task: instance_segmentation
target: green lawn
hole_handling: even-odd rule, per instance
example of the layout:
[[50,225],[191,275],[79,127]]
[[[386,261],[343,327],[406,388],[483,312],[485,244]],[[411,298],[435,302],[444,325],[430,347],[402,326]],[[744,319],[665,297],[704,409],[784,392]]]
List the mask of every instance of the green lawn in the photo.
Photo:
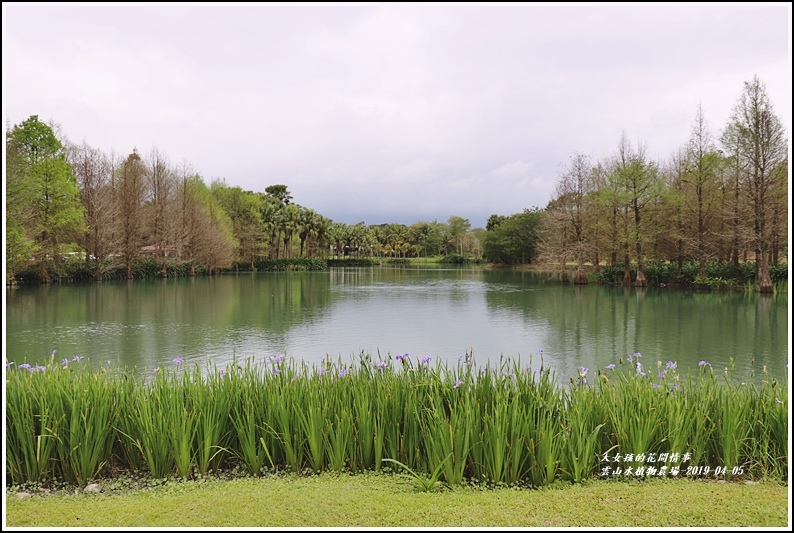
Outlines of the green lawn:
[[789,485],[780,483],[718,482],[714,480],[668,479],[641,481],[597,480],[578,485],[560,484],[544,489],[480,489],[469,487],[433,492],[418,492],[411,480],[400,476],[369,473],[349,476],[329,474],[304,477],[290,475],[220,481],[169,483],[157,487],[132,491],[114,491],[108,481],[103,484],[104,493],[56,493],[20,498],[10,490],[6,495],[4,527],[436,527],[711,527],[715,526],[786,527],[791,525],[789,510]]

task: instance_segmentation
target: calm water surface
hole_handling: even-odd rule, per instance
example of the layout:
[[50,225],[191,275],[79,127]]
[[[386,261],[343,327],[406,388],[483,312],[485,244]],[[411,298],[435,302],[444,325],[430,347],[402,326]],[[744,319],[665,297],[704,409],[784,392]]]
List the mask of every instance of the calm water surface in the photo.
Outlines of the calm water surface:
[[574,377],[580,364],[594,370],[639,351],[647,369],[658,361],[677,360],[679,371],[696,370],[698,361],[705,360],[721,370],[735,358],[734,377],[748,379],[753,358],[757,376],[765,364],[772,376],[785,377],[788,357],[788,297],[738,293],[706,293],[681,290],[562,285],[545,274],[461,268],[377,268],[333,269],[329,272],[232,274],[208,278],[57,285],[17,288],[6,292],[6,361],[46,364],[52,351],[58,349],[57,359],[84,356],[92,360],[153,369],[178,357],[203,364],[209,360],[222,368],[235,356],[265,358],[279,353],[314,364],[328,356],[350,363],[362,352],[378,357],[408,353],[415,360],[425,355],[454,366],[465,351],[472,350],[478,366],[504,358],[520,359],[522,367],[539,367],[541,352],[545,364],[554,367],[558,378]]

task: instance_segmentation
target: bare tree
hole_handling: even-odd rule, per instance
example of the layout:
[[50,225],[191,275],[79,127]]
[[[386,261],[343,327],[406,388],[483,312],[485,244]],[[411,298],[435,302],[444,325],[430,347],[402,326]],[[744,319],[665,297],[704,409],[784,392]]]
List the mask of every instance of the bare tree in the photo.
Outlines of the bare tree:
[[[577,267],[573,280],[574,284],[586,284],[587,280],[584,265],[585,259],[588,255],[591,248],[585,225],[588,217],[586,210],[586,202],[588,197],[593,190],[592,167],[589,157],[582,154],[574,154],[571,158],[570,163],[559,176],[556,188],[555,200],[550,204],[550,211],[556,220],[556,231],[560,232],[560,236],[566,237],[565,241],[560,243],[565,250],[560,250],[559,255],[563,258],[571,258],[576,262]],[[565,273],[565,262],[561,269]]]
[[720,185],[717,178],[719,167],[722,163],[721,158],[718,154],[700,104],[697,110],[690,138],[687,146],[685,168],[681,176],[682,206],[686,216],[689,221],[688,226],[691,230],[686,232],[686,236],[694,235],[692,246],[699,265],[699,277],[706,278],[706,261],[716,253],[714,238],[714,225],[720,203]]
[[68,145],[67,150],[67,157],[77,178],[81,201],[85,211],[85,220],[88,230],[82,240],[81,244],[86,253],[86,266],[92,270],[96,280],[101,280],[104,273],[105,260],[113,248],[113,224],[117,217],[117,206],[113,197],[112,176],[113,170],[110,158],[100,150],[91,147],[84,141],[82,145]]
[[733,109],[728,126],[723,136],[723,143],[736,154],[739,180],[751,210],[753,243],[755,250],[758,288],[760,292],[772,292],[773,288],[769,270],[769,257],[773,239],[774,215],[783,192],[787,190],[787,140],[784,128],[767,95],[765,85],[756,77],[745,83],[743,93]]
[[648,160],[645,146],[639,143],[637,148],[633,149],[624,131],[618,145],[618,153],[614,161],[613,176],[620,193],[622,212],[626,222],[623,242],[624,246],[624,284],[630,284],[630,242],[634,244],[637,267],[637,274],[634,284],[638,286],[647,286],[644,270],[643,244],[647,239],[646,228],[643,224],[643,217],[648,207],[657,200],[660,192],[658,169],[656,164]]
[[173,246],[175,239],[173,212],[172,207],[175,191],[174,175],[165,156],[157,148],[153,147],[146,161],[147,171],[146,175],[148,184],[147,197],[147,206],[150,213],[149,219],[150,241],[155,249],[155,255],[161,263],[161,277],[167,277],[166,259],[169,251]]
[[680,272],[687,257],[688,250],[686,245],[690,236],[690,230],[687,225],[683,207],[684,201],[684,176],[687,166],[687,153],[686,148],[681,148],[672,154],[662,169],[661,177],[665,185],[660,208],[658,212],[658,224],[661,230],[657,233],[658,245],[666,258],[675,262]]

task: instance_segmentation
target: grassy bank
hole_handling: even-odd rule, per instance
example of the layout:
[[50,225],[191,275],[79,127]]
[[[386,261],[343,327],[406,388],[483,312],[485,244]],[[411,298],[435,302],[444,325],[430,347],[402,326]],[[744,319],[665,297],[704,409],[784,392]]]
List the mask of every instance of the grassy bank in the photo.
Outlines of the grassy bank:
[[577,485],[557,484],[545,489],[504,488],[483,490],[469,486],[429,493],[417,492],[411,482],[394,475],[369,473],[354,476],[327,473],[316,476],[302,477],[288,475],[221,481],[167,483],[161,486],[131,492],[115,491],[108,485],[102,485],[103,493],[68,494],[19,498],[12,493],[7,496],[4,526],[13,527],[453,527],[729,527],[784,527],[788,526],[788,486],[777,483],[761,483],[750,485],[740,482],[721,483],[713,480],[592,481]]

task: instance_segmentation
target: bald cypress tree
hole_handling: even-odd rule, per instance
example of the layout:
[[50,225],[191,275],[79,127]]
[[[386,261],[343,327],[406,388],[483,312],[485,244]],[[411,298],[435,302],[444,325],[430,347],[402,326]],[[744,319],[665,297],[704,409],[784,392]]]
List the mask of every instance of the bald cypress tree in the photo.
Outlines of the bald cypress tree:
[[756,77],[745,83],[743,92],[734,107],[722,139],[728,150],[736,154],[739,185],[750,210],[751,239],[755,249],[756,263],[756,277],[759,292],[772,292],[773,288],[769,268],[769,263],[775,227],[775,214],[781,211],[779,203],[787,196],[787,174],[788,170],[786,133],[780,119],[775,113],[764,84]]

